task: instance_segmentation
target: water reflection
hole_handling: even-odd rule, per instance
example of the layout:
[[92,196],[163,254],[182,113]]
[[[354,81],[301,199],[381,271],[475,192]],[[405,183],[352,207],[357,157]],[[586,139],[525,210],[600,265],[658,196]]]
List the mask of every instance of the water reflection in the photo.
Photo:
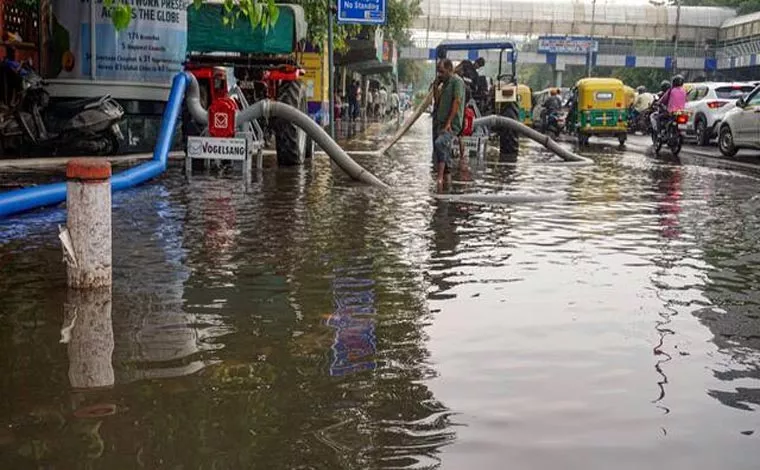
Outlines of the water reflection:
[[335,307],[335,312],[327,319],[327,325],[335,329],[335,339],[332,346],[333,358],[330,368],[330,375],[337,376],[363,371],[376,369],[377,365],[373,358],[376,351],[375,322],[373,317],[376,313],[375,305],[374,280],[361,277],[372,273],[372,263],[369,259],[365,266],[359,266],[348,269],[335,269],[335,278],[332,282]]
[[73,389],[89,389],[113,386],[115,381],[112,360],[114,348],[114,339],[111,312],[112,303],[111,287],[86,291],[70,289],[64,311],[64,322],[61,332],[61,343],[67,344],[69,364],[69,380]]
[[[386,159],[368,157],[360,162],[395,184],[396,191],[381,194],[349,182],[322,156],[304,169],[264,169],[260,184],[245,194],[238,174],[197,174],[187,183],[177,167],[159,182],[117,195],[114,216],[114,275],[112,343],[103,315],[88,323],[103,334],[76,337],[80,303],[66,291],[58,241],[39,224],[22,229],[29,237],[0,250],[0,468],[319,468],[619,468],[754,468],[757,450],[750,438],[757,429],[760,302],[752,294],[760,276],[755,266],[760,248],[760,203],[745,196],[756,193],[757,180],[730,173],[656,161],[602,147],[597,167],[572,169],[486,161],[458,191],[566,190],[567,199],[546,204],[498,206],[438,202],[430,196],[429,123],[424,123]],[[61,326],[69,327],[70,344],[60,345]],[[107,312],[107,300],[84,303]],[[527,148],[529,162],[546,159]]]

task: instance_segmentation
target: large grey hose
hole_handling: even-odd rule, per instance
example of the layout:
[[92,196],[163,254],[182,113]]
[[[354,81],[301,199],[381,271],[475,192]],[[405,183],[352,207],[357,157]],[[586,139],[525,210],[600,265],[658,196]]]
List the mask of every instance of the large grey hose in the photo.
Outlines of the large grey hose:
[[187,88],[185,97],[188,110],[194,121],[200,124],[208,124],[208,111],[204,109],[200,102],[200,90],[198,82],[195,76],[191,73],[185,72],[190,78],[189,88]]
[[556,142],[547,136],[536,131],[513,119],[497,115],[492,115],[475,119],[473,123],[474,127],[505,128],[509,128],[543,145],[544,147],[558,155],[570,165],[584,166],[594,164],[591,159],[578,155],[562,147]]
[[307,115],[296,108],[283,103],[267,100],[257,102],[236,114],[236,126],[262,117],[267,118],[275,117],[287,120],[299,127],[314,140],[317,145],[322,148],[335,163],[352,178],[361,182],[385,189],[389,189],[388,185],[369,172],[349,157],[347,153],[315,122]]

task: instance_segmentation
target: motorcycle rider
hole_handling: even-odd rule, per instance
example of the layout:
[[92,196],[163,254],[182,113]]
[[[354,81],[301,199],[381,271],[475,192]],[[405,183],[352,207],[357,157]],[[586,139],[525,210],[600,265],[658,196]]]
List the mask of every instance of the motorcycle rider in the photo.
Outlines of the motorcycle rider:
[[654,95],[647,92],[645,86],[639,86],[637,89],[637,94],[633,104],[633,110],[636,114],[640,114],[644,112],[650,108],[655,99]]
[[556,87],[550,90],[550,95],[544,103],[544,107],[542,119],[543,123],[543,129],[548,129],[549,119],[553,114],[558,113],[562,106],[561,100],[559,96],[559,91]]
[[654,101],[652,104],[652,111],[650,115],[650,123],[653,134],[659,132],[659,123],[661,115],[665,112],[662,105],[663,99],[665,98],[671,87],[671,82],[667,80],[662,80],[660,87],[660,93],[656,96]]
[[655,99],[654,94],[648,93],[645,86],[639,86],[637,89],[637,94],[629,110],[630,114],[630,120],[629,129],[634,130],[641,127],[643,131],[644,125],[643,119],[648,119],[647,113]]

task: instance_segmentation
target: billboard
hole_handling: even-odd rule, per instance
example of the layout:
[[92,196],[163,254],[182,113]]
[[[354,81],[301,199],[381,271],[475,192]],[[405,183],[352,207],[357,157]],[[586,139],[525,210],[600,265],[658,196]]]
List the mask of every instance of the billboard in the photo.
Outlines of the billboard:
[[301,79],[306,88],[306,94],[308,105],[308,113],[315,121],[324,126],[329,124],[329,74],[326,62],[327,56],[317,52],[304,52],[301,58],[301,65],[304,70],[304,74]]
[[[166,83],[180,70],[185,56],[187,41],[186,25],[188,0],[132,0],[132,20],[126,30],[117,33],[110,17],[110,10],[103,5],[103,0],[95,0],[95,31],[96,79],[117,81]],[[91,57],[90,44],[90,0],[55,0],[53,4],[53,17],[51,21],[51,33],[50,78],[90,78]]]
[[588,54],[590,47],[593,53],[598,52],[598,41],[588,37],[558,36],[543,36],[538,38],[538,45],[537,52],[542,53],[565,54],[570,54],[581,55]]

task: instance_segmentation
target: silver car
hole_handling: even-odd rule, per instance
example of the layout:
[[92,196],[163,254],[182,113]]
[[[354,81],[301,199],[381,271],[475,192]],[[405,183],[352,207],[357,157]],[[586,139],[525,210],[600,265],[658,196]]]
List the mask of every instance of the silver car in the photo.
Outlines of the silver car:
[[739,149],[760,149],[760,87],[757,87],[745,97],[740,98],[735,102],[735,106],[726,113],[719,129],[718,145],[721,152],[724,156],[733,157]]
[[707,82],[705,83],[695,83],[692,87],[687,96],[686,110],[689,115],[689,120],[686,126],[686,134],[696,136],[698,145],[708,145],[711,139],[718,135],[720,125],[726,113],[732,109],[738,98],[744,96],[754,89],[754,85],[747,83],[715,82]]

